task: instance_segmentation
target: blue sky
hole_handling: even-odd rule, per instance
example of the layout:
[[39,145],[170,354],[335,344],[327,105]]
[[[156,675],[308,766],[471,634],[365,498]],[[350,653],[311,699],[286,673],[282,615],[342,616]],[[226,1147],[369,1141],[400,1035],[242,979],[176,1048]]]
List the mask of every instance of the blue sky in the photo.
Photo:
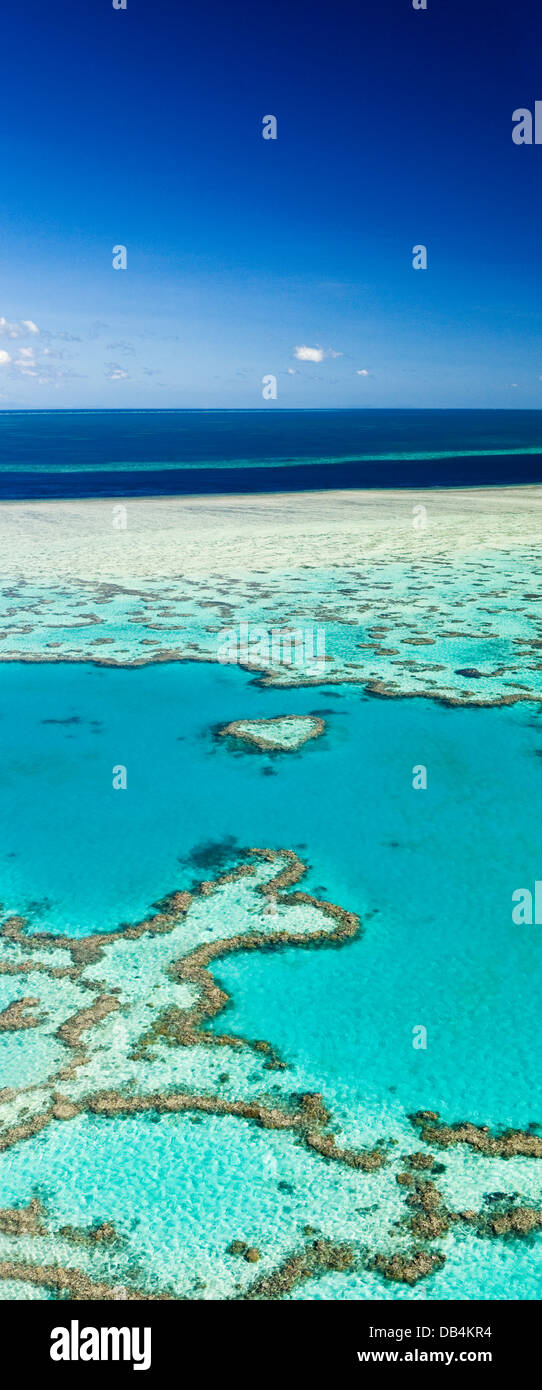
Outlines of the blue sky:
[[[111,0],[29,0],[5,7],[2,24],[4,111],[0,140],[0,407],[47,408],[150,406],[262,407],[262,377],[274,374],[278,391],[268,409],[307,406],[542,406],[542,146],[512,143],[512,112],[542,99],[540,0],[427,0],[427,10],[414,10],[411,0],[274,0],[187,4],[174,0],[128,0],[126,12],[114,10]],[[428,270],[412,269],[412,246],[427,245]],[[127,246],[127,270],[112,270],[113,246]],[[262,139],[262,117],[276,115],[278,139]]]

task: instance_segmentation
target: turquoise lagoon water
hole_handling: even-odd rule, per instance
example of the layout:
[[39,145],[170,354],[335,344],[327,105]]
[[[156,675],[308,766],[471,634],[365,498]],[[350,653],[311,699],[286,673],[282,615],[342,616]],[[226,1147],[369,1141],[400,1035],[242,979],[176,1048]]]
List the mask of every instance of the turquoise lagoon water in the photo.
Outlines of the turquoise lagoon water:
[[[490,709],[446,709],[423,699],[380,701],[349,685],[331,690],[259,688],[238,668],[174,663],[131,670],[75,665],[11,665],[3,668],[0,702],[0,897],[4,911],[25,913],[31,929],[83,935],[143,917],[157,898],[234,865],[247,845],[294,848],[310,867],[303,887],[362,915],[363,935],[339,948],[243,954],[217,963],[214,973],[232,998],[214,1028],[271,1040],[291,1067],[298,1087],[322,1091],[342,1125],[344,1142],[370,1143],[394,1133],[404,1148],[410,1111],[436,1108],[445,1119],[524,1127],[542,1118],[539,1087],[542,1053],[539,1024],[541,929],[512,923],[512,892],[542,877],[537,811],[542,773],[542,719],[533,703]],[[289,1138],[232,1118],[175,1116],[109,1120],[84,1116],[68,1125],[56,1124],[0,1156],[0,1206],[7,1206],[39,1192],[57,1221],[117,1220],[136,1269],[198,1297],[199,1280],[212,1295],[250,1282],[251,1268],[223,1254],[228,1240],[239,1234],[268,1250],[269,1268],[291,1251],[306,1221],[341,1238],[353,1235],[360,1208],[359,1176],[306,1153]],[[537,1297],[542,1285],[531,1245],[500,1244],[451,1235],[444,1270],[413,1290],[371,1276],[328,1276],[297,1289],[291,1297]],[[215,738],[217,725],[284,713],[319,713],[326,721],[325,735],[294,754],[260,754]],[[496,1190],[534,1192],[536,1163],[487,1161],[449,1149],[445,1179],[454,1190]],[[400,1193],[383,1173],[374,1176],[365,1204],[366,1239],[382,1225],[379,1196],[389,1222],[400,1215]],[[32,1030],[17,1035],[21,1064],[32,1078]],[[112,768],[127,767],[127,790],[113,791]],[[427,791],[413,790],[412,768],[427,767]],[[412,1048],[412,1029],[427,1027],[427,1050]],[[115,1253],[99,1255],[108,1277],[117,1278]],[[277,1152],[278,1176],[269,1180],[268,1152]]]
[[[448,1117],[525,1125],[536,1117],[541,1056],[536,991],[542,949],[540,928],[512,924],[512,893],[516,887],[533,886],[542,866],[536,824],[542,774],[542,720],[530,704],[492,710],[444,709],[423,700],[389,702],[364,698],[356,687],[333,691],[259,689],[238,669],[176,664],[125,671],[78,666],[4,667],[0,708],[0,817],[3,826],[0,895],[5,910],[27,914],[32,928],[78,935],[141,919],[163,894],[235,863],[244,846],[294,847],[309,866],[306,889],[362,914],[364,936],[341,950],[231,959],[217,970],[233,997],[228,1023],[248,1035],[270,1037],[290,1055],[304,1049],[304,1061],[365,1095],[405,1083],[410,1107],[442,1108]],[[235,719],[325,710],[325,736],[292,756],[233,751],[213,736],[216,725]],[[431,1043],[426,1052],[412,1049],[412,1026],[426,1025]],[[412,789],[412,767],[427,766],[427,791]],[[127,791],[114,792],[112,768],[127,766]],[[216,843],[223,855],[198,857],[198,852]]]

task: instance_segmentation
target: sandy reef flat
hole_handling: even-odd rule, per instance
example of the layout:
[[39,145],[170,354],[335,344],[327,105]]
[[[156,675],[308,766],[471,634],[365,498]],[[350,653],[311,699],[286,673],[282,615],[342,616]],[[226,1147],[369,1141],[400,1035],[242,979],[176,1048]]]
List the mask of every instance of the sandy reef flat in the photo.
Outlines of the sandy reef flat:
[[[90,660],[104,664],[134,665],[163,660],[217,660],[225,631],[238,641],[237,661],[275,685],[354,681],[383,696],[420,694],[461,704],[496,704],[541,696],[542,640],[539,548],[542,531],[542,487],[494,489],[296,494],[276,496],[65,502],[4,503],[0,507],[0,577],[3,593],[0,621],[0,660]],[[280,636],[288,631],[300,634],[298,648],[285,650]],[[255,636],[246,650],[239,629],[244,623]]]

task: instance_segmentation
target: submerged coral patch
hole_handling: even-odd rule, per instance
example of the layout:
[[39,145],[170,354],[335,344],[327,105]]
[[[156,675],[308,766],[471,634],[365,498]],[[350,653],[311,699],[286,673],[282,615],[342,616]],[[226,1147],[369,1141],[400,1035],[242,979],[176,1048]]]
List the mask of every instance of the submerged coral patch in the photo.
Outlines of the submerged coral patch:
[[515,1156],[542,1158],[542,1137],[530,1131],[507,1129],[496,1135],[492,1134],[488,1126],[475,1125],[468,1121],[451,1124],[442,1123],[437,1112],[423,1110],[412,1117],[413,1124],[420,1127],[421,1135],[425,1142],[445,1148],[456,1145],[466,1144],[479,1153],[492,1157],[511,1158]]
[[219,737],[233,738],[265,752],[285,752],[296,751],[307,742],[321,736],[325,729],[324,721],[320,718],[308,715],[288,715],[264,719],[240,720],[234,721],[219,730]]

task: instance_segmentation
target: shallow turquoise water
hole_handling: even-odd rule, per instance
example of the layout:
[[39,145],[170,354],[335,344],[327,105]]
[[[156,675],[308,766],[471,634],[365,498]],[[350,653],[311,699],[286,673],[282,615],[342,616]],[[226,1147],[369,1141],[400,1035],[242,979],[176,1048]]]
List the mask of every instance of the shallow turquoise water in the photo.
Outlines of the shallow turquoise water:
[[[311,866],[306,888],[363,914],[363,937],[340,951],[237,958],[220,963],[219,975],[233,996],[228,1023],[246,1034],[267,1037],[346,1093],[375,1102],[393,1086],[408,1109],[426,1105],[454,1118],[525,1125],[536,1118],[541,1057],[537,994],[542,949],[540,927],[515,927],[510,914],[514,888],[533,885],[542,868],[536,818],[542,775],[542,721],[529,704],[497,710],[447,710],[425,701],[372,701],[348,686],[337,692],[261,690],[241,671],[192,664],[119,671],[76,666],[4,667],[0,705],[0,816],[2,832],[0,899],[7,910],[28,913],[34,928],[81,934],[140,918],[164,892],[212,874],[222,861],[196,854],[203,846],[222,841],[235,861],[237,846],[295,847]],[[213,737],[213,726],[229,719],[328,710],[326,735],[294,756],[231,751]],[[121,763],[127,767],[127,791],[112,790],[112,768]],[[412,1048],[412,1029],[422,1023],[429,1031],[426,1051]],[[412,790],[412,767],[427,766],[428,790]]]
[[[353,1236],[359,1223],[360,1191],[352,1177],[305,1156],[282,1136],[266,1135],[242,1121],[210,1117],[200,1124],[186,1117],[142,1117],[115,1122],[88,1117],[70,1126],[54,1124],[44,1134],[0,1158],[0,1204],[7,1205],[28,1201],[29,1186],[45,1202],[54,1226],[70,1223],[80,1227],[95,1221],[114,1220],[123,1242],[122,1260],[116,1252],[99,1251],[99,1273],[118,1287],[126,1283],[121,1267],[128,1256],[132,1278],[142,1271],[148,1288],[169,1286],[188,1297],[219,1297],[224,1274],[246,1291],[253,1277],[250,1268],[225,1253],[233,1235],[263,1250],[261,1269],[267,1272],[302,1241],[306,1221],[319,1228],[325,1211],[326,1229],[340,1238]],[[329,1274],[301,1285],[290,1294],[291,1299],[540,1299],[542,1278],[534,1246],[491,1242],[452,1233],[448,1238],[446,1266],[430,1279],[413,1288],[387,1283],[371,1272],[345,1275]],[[77,1265],[96,1269],[96,1261],[78,1250]],[[280,1165],[275,1175],[266,1164],[270,1144]],[[47,1261],[51,1248],[45,1240],[31,1251]],[[399,1195],[387,1210],[385,1216],[399,1216]],[[56,1239],[56,1257],[66,1259],[66,1248]],[[4,1289],[4,1297],[21,1297],[19,1284],[12,1293]],[[375,1229],[384,1217],[384,1209],[373,1217]]]
[[[353,686],[326,691],[261,689],[240,669],[177,663],[133,670],[17,664],[3,668],[0,702],[0,898],[5,912],[26,912],[31,929],[83,935],[141,918],[162,894],[211,876],[237,862],[244,846],[293,847],[308,864],[307,890],[362,914],[363,935],[338,949],[243,954],[218,962],[213,972],[232,998],[215,1028],[272,1041],[293,1069],[299,1087],[322,1091],[342,1124],[345,1142],[369,1143],[396,1132],[404,1152],[406,1116],[417,1108],[437,1109],[445,1119],[524,1127],[542,1118],[539,1089],[542,1057],[539,1023],[541,929],[512,923],[512,892],[542,877],[537,813],[542,773],[542,719],[531,703],[496,709],[446,709],[426,700],[371,700]],[[0,1157],[0,1206],[23,1200],[38,1190],[58,1223],[116,1218],[147,1279],[175,1280],[191,1297],[195,1268],[219,1294],[229,1278],[248,1279],[247,1268],[229,1270],[226,1244],[233,1234],[268,1248],[269,1269],[300,1240],[303,1224],[326,1210],[327,1229],[341,1238],[354,1233],[360,1199],[357,1179],[308,1155],[282,1135],[266,1135],[241,1121],[214,1117],[103,1121],[87,1116],[67,1126],[57,1124]],[[445,1270],[413,1291],[372,1277],[331,1276],[298,1289],[292,1297],[537,1297],[539,1274],[531,1245],[516,1249],[453,1234]],[[296,753],[266,755],[216,738],[215,728],[233,720],[310,712],[324,716],[326,733]],[[17,1055],[28,1080],[38,1059],[37,1033],[11,1035],[3,1085],[16,1084]],[[534,1168],[496,1160],[484,1190],[526,1191]],[[445,1159],[457,1187],[476,1180],[476,1158],[449,1151]],[[264,1165],[275,1145],[280,1177],[297,1189],[292,1199]],[[400,1195],[391,1181],[382,1197],[389,1222]],[[113,790],[113,767],[127,767],[127,790]],[[428,790],[413,790],[413,769],[424,764]],[[427,1049],[413,1048],[413,1028],[427,1028]],[[166,1239],[172,1200],[177,1212]]]

